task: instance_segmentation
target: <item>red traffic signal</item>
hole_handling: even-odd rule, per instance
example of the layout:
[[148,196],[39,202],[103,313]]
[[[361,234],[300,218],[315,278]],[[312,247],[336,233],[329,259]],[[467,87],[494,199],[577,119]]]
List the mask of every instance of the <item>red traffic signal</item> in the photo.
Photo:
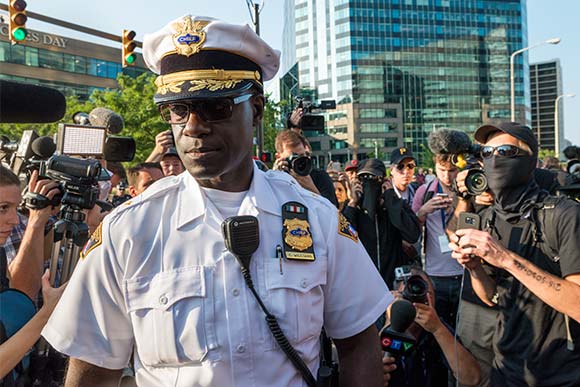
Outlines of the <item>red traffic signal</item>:
[[136,53],[133,51],[136,49],[137,45],[134,40],[136,36],[135,31],[129,30],[123,30],[122,41],[122,67],[133,66],[136,60]]
[[262,152],[260,156],[260,160],[265,163],[269,163],[272,162],[272,156],[271,152]]
[[10,0],[9,5],[9,35],[10,41],[14,44],[18,43],[24,40],[28,34],[27,30],[25,25],[27,20],[26,12],[25,12],[27,4],[24,0]]

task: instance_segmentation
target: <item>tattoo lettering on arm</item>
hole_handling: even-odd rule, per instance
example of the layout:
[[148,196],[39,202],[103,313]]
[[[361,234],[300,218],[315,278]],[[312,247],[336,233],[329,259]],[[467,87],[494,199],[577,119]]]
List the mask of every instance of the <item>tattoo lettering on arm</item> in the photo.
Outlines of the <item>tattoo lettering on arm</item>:
[[561,285],[555,281],[546,277],[546,276],[542,275],[531,269],[526,267],[523,264],[516,260],[514,260],[514,264],[516,268],[522,271],[527,275],[530,276],[540,283],[545,284],[557,291],[561,291]]

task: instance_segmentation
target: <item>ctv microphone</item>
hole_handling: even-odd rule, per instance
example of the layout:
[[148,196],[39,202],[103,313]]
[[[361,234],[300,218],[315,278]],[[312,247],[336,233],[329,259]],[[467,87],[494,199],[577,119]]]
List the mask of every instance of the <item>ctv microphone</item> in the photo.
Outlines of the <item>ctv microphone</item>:
[[89,117],[90,123],[94,126],[98,126],[105,127],[109,134],[116,134],[122,131],[124,125],[124,121],[122,117],[118,114],[111,110],[107,108],[97,107],[90,112]]
[[395,301],[391,307],[391,311],[390,316],[391,324],[383,329],[380,335],[382,349],[386,352],[386,356],[396,357],[408,354],[413,351],[416,343],[415,338],[405,333],[414,321],[416,314],[415,307],[408,301],[403,299]]
[[8,81],[0,80],[0,123],[49,123],[58,121],[63,118],[66,108],[66,101],[64,95],[58,90],[46,87]]

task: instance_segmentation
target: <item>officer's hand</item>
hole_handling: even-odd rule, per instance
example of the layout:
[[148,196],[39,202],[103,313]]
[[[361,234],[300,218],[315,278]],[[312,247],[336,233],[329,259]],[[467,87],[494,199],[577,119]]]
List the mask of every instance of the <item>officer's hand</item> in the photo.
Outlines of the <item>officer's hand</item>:
[[302,118],[303,114],[303,109],[301,108],[297,108],[291,113],[290,118],[290,122],[293,128],[294,127],[299,128],[300,120]]
[[66,283],[58,288],[54,288],[50,285],[49,281],[50,273],[48,269],[47,269],[41,278],[42,282],[43,305],[39,313],[46,314],[44,315],[48,318],[53,311],[61,297],[67,285]]
[[479,205],[486,206],[490,206],[494,203],[494,198],[492,193],[488,191],[485,192],[479,195],[475,196],[475,203]]
[[395,363],[396,359],[392,357],[386,356],[385,355],[382,359],[383,365],[383,387],[387,387],[391,378],[391,377],[390,373],[396,370],[397,367]]
[[286,158],[278,158],[274,161],[272,169],[275,170],[282,171],[288,173],[290,172],[290,166]]
[[427,293],[428,305],[423,304],[419,303],[413,303],[416,310],[415,322],[421,326],[422,328],[431,333],[435,333],[438,329],[444,328],[433,306],[434,304],[430,293]]
[[155,147],[154,152],[162,155],[166,153],[170,147],[172,147],[174,144],[172,132],[171,130],[167,130],[159,133],[155,138]]
[[467,192],[467,188],[465,184],[465,180],[469,170],[464,170],[459,172],[456,178],[456,184],[457,190],[460,194],[460,198],[462,193],[463,194]]
[[352,207],[356,207],[358,204],[362,195],[363,190],[361,181],[357,179],[356,178],[351,186],[348,205]]
[[[39,194],[51,200],[60,192],[59,186],[57,182],[48,179],[38,180],[38,171],[35,170],[31,175],[28,188],[29,192]],[[53,208],[50,205],[42,209],[30,209],[28,224],[34,226],[44,227],[53,212]]]
[[442,209],[447,210],[454,200],[448,197],[442,197],[435,194],[431,199],[426,202],[419,210],[417,214],[419,218],[423,218],[423,217],[432,213],[438,210]]

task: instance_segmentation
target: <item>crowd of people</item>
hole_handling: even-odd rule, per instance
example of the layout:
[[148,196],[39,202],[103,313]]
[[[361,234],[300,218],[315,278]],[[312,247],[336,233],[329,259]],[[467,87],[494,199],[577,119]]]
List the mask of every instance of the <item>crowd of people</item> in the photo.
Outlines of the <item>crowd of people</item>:
[[[264,109],[263,82],[271,79],[279,68],[279,54],[249,28],[202,17],[183,16],[144,38],[142,55],[150,69],[157,73],[155,103],[171,129],[158,134],[150,157],[126,170],[120,163],[104,163],[111,180],[99,183],[99,196],[117,205],[110,213],[98,206],[83,211],[91,236],[80,253],[80,260],[68,284],[52,288],[46,268],[59,206],[18,208],[22,200],[19,177],[0,165],[0,273],[3,295],[9,288],[40,308],[32,319],[13,324],[1,321],[0,376],[5,383],[44,385],[30,375],[39,362],[29,351],[41,334],[57,355],[69,358],[66,374],[50,373],[53,385],[78,386],[317,386],[443,386],[455,383],[472,386],[580,386],[580,208],[577,202],[557,193],[568,177],[556,159],[547,158],[539,168],[537,139],[529,128],[513,121],[482,125],[474,134],[482,149],[475,155],[489,185],[485,192],[473,194],[466,183],[469,171],[460,169],[452,154],[434,154],[432,168],[419,168],[417,158],[407,146],[394,149],[387,161],[373,158],[330,164],[326,170],[313,167],[310,144],[298,124],[303,111],[296,109],[288,118],[288,128],[276,134],[276,158],[270,170],[252,156],[253,130],[260,123]],[[380,332],[392,326],[395,300],[412,304],[413,315],[401,335],[411,339],[413,350],[398,355],[381,348]],[[50,200],[58,194],[58,183],[32,173],[27,191]],[[2,304],[2,318],[10,314]]]

